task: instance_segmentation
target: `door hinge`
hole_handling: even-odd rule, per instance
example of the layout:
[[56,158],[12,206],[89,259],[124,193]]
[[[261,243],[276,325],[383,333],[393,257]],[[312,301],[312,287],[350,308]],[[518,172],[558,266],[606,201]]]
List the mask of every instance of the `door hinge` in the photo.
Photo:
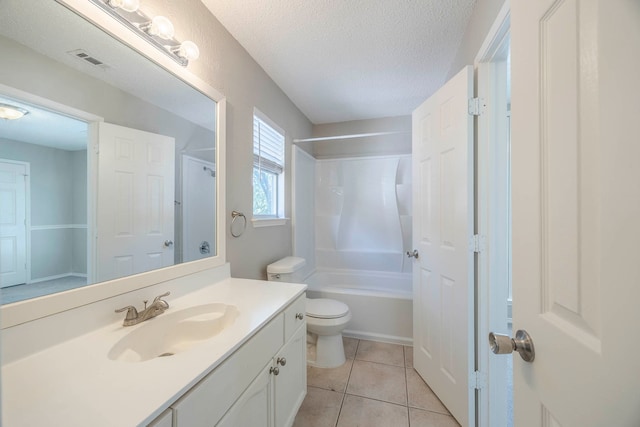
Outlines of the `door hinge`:
[[480,253],[485,251],[486,247],[486,238],[484,235],[474,234],[470,239],[469,245],[469,249],[471,252]]
[[484,113],[485,107],[486,107],[485,100],[482,98],[476,98],[478,97],[469,99],[468,104],[468,113],[469,115],[478,116]]
[[469,388],[478,390],[483,389],[487,387],[487,376],[485,372],[475,371],[471,373],[469,380]]

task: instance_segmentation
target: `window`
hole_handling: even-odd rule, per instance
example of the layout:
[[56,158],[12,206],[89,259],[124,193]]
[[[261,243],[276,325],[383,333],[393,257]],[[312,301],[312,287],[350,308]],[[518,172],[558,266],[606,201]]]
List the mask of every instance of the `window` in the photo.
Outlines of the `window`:
[[285,143],[284,132],[259,111],[254,110],[253,131],[254,160],[253,175],[253,218],[284,218],[284,202],[283,198],[284,190],[284,147]]

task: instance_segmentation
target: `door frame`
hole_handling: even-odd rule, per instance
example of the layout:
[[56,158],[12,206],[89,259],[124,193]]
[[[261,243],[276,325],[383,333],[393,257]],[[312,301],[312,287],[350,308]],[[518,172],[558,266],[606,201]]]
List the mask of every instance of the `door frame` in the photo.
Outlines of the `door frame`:
[[[88,283],[95,283],[94,259],[93,254],[95,251],[95,240],[94,235],[96,227],[95,212],[96,202],[92,199],[96,198],[97,178],[93,176],[97,165],[97,152],[93,147],[90,132],[90,123],[105,121],[102,117],[22,90],[9,86],[0,83],[0,94],[9,97],[19,99],[27,103],[68,116],[86,123],[88,128],[87,141],[87,279]],[[27,283],[30,283],[31,278],[30,252],[28,249],[27,274]],[[27,219],[28,220],[27,239],[27,247],[30,248],[30,214]]]
[[[479,50],[474,62],[477,80],[475,96],[479,97],[483,109],[476,122],[476,192],[476,230],[482,242],[477,261],[476,317],[476,361],[482,384],[477,393],[477,418],[479,427],[499,426],[506,425],[507,392],[504,388],[506,380],[505,360],[512,355],[499,357],[491,354],[487,337],[490,332],[507,333],[497,329],[497,325],[505,324],[508,318],[506,297],[504,306],[496,308],[491,301],[501,298],[506,293],[504,289],[496,289],[492,277],[497,274],[508,274],[510,279],[510,267],[506,272],[497,266],[500,262],[496,257],[497,253],[508,248],[496,244],[504,229],[497,227],[493,210],[494,199],[490,193],[497,185],[499,175],[509,174],[509,170],[503,167],[498,172],[493,157],[496,138],[500,136],[496,116],[496,99],[505,95],[498,92],[497,79],[502,78],[492,64],[500,60],[499,56],[506,40],[510,35],[510,3],[505,1]],[[500,226],[511,226],[504,223]],[[509,254],[508,259],[509,265],[511,258]]]
[[31,198],[30,163],[28,162],[14,160],[12,159],[0,158],[0,162],[10,164],[21,165],[25,167],[25,237],[25,252],[26,250],[25,258],[26,270],[25,283],[27,284],[31,283]]

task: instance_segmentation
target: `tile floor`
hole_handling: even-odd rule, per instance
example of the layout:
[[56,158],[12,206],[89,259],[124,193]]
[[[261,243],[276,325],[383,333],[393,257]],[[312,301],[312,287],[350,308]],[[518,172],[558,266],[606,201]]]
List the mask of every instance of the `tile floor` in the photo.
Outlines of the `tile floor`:
[[427,385],[412,367],[412,347],[348,338],[344,338],[347,361],[343,366],[332,369],[324,369],[307,367],[307,395],[294,422],[294,427],[451,427],[459,427],[459,425]]

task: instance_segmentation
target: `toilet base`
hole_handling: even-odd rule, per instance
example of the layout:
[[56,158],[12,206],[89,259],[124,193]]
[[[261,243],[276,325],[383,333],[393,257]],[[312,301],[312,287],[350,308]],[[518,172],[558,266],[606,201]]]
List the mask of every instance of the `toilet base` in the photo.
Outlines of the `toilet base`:
[[343,343],[342,334],[323,336],[312,334],[308,334],[308,340],[307,363],[309,366],[323,368],[334,368],[343,365],[346,361]]

